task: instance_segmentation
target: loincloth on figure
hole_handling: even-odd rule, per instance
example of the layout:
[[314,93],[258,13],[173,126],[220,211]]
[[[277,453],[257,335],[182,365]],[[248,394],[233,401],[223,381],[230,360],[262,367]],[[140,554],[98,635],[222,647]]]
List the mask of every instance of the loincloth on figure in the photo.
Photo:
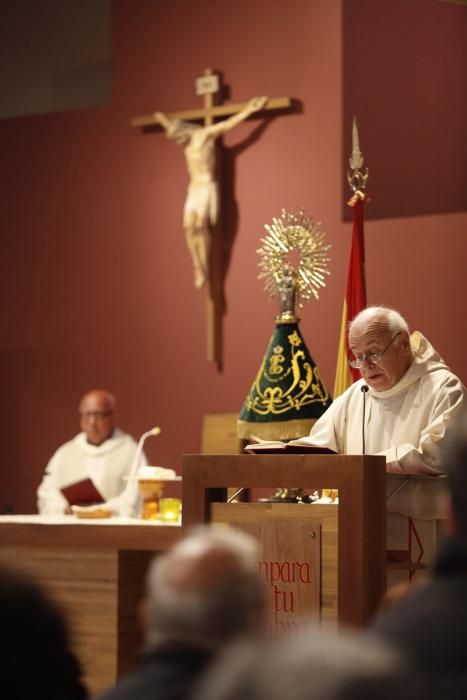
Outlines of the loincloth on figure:
[[214,225],[217,221],[218,215],[218,187],[216,182],[211,181],[206,183],[195,184],[189,183],[187,198],[184,206],[183,219],[184,226],[188,227],[193,224],[193,219],[196,226],[201,227],[209,223]]

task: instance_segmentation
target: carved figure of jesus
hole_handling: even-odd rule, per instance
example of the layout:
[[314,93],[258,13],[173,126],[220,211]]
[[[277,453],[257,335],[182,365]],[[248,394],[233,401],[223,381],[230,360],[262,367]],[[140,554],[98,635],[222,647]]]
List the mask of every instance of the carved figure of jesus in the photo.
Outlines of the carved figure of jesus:
[[188,190],[183,213],[183,224],[188,248],[192,258],[194,270],[194,283],[196,288],[202,288],[209,279],[209,263],[211,228],[217,223],[219,212],[218,184],[216,178],[215,139],[227,132],[255,112],[263,108],[267,101],[267,97],[257,97],[250,100],[244,108],[229,118],[211,125],[202,126],[177,119],[171,119],[163,113],[158,112],[153,115],[155,121],[163,127],[168,138],[183,146],[189,177]]

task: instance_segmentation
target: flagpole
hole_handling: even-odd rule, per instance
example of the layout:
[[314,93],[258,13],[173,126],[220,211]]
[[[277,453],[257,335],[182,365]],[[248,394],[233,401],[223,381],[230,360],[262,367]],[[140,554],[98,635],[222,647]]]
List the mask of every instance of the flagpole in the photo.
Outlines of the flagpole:
[[363,169],[363,156],[360,149],[357,121],[354,115],[352,130],[352,153],[349,159],[350,169],[347,174],[347,178],[352,194],[347,204],[353,208],[353,219],[352,236],[347,274],[346,291],[343,305],[334,388],[334,398],[344,392],[354,381],[360,377],[358,370],[351,369],[348,364],[350,353],[347,336],[348,323],[366,306],[365,264],[364,245],[364,204],[368,199],[366,192],[366,186],[368,178],[368,168]]

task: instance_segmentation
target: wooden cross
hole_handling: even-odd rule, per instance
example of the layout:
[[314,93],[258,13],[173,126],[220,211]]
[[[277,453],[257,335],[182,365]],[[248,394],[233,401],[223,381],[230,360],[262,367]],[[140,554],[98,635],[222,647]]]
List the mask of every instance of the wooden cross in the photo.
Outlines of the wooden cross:
[[[220,369],[222,362],[222,295],[223,289],[221,231],[212,231],[211,256],[211,262],[209,268],[209,282],[207,286],[207,358],[209,362],[215,362]],[[204,70],[204,75],[196,80],[196,94],[204,97],[204,109],[187,110],[169,113],[167,116],[170,120],[177,119],[189,122],[197,122],[202,121],[204,126],[210,126],[219,118],[228,118],[240,112],[245,108],[246,104],[239,104],[221,105],[215,104],[215,96],[219,89],[219,76],[209,68]],[[286,97],[268,99],[258,114],[264,111],[281,110],[291,107],[291,99]],[[153,114],[132,118],[131,126],[139,128],[160,126],[155,116]]]

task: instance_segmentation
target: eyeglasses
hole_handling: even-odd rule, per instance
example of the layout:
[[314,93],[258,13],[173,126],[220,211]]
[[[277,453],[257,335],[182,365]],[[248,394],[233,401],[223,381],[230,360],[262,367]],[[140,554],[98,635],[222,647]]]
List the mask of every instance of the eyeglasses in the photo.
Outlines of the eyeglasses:
[[384,355],[394,341],[400,334],[398,331],[392,338],[386,347],[383,351],[379,352],[372,353],[368,355],[364,355],[361,357],[348,360],[350,367],[357,369],[361,368],[365,361],[371,364],[378,364],[381,360]]
[[80,411],[79,416],[81,420],[88,420],[92,418],[101,419],[105,418],[111,415],[112,415],[112,411],[106,411],[102,410],[100,411],[93,411],[81,412]]

